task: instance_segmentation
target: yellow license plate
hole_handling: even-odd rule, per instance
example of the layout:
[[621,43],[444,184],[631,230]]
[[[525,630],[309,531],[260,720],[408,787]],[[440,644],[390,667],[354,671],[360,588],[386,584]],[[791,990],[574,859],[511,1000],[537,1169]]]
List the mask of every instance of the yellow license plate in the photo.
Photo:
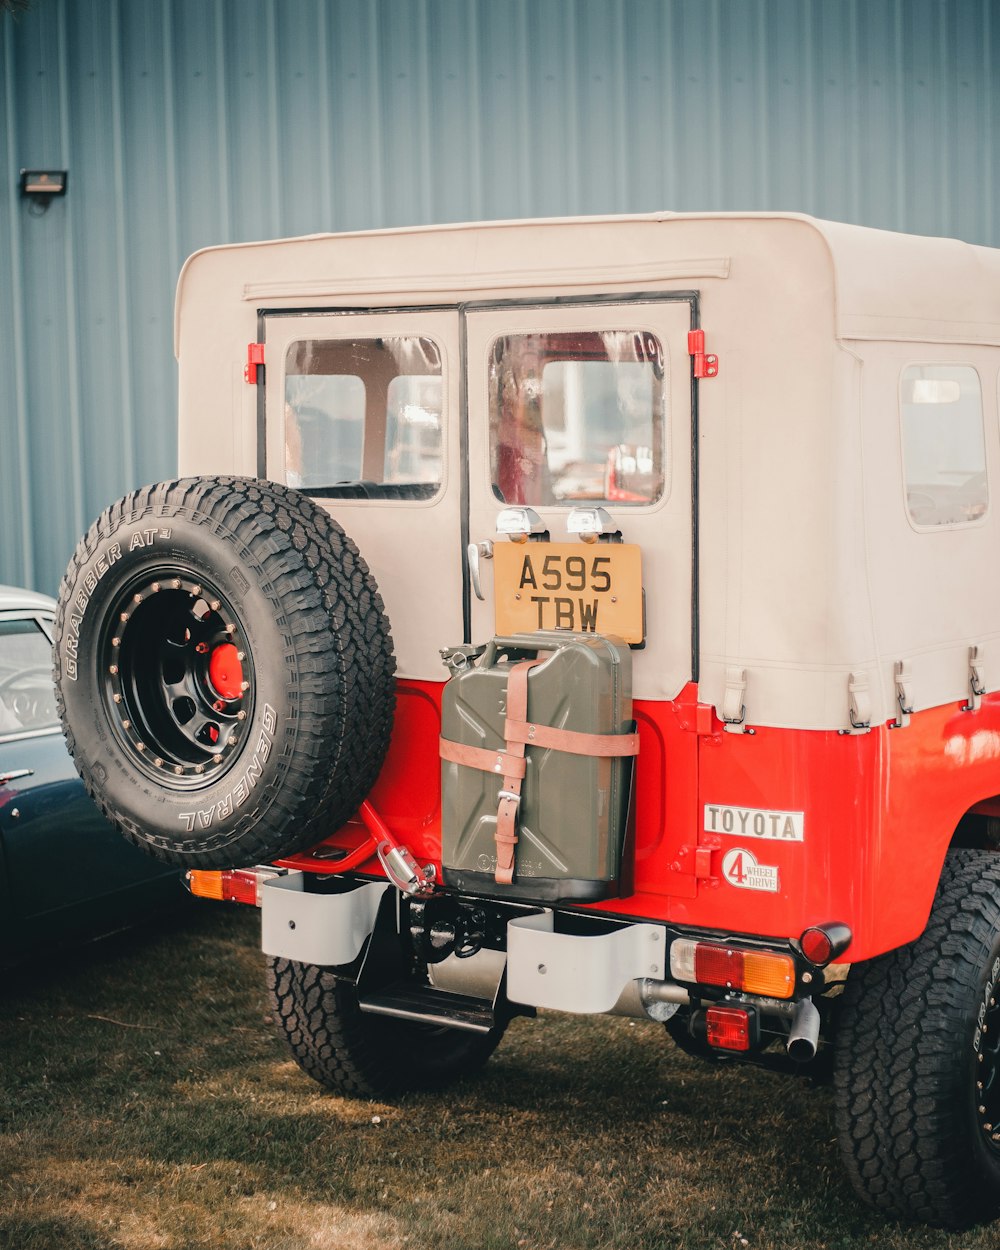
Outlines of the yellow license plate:
[[581,542],[562,544],[536,542],[516,543],[500,541],[494,545],[496,631],[499,636],[545,629],[558,629],[614,635],[629,643],[642,643],[644,630],[640,547],[635,545],[603,543],[585,544]]

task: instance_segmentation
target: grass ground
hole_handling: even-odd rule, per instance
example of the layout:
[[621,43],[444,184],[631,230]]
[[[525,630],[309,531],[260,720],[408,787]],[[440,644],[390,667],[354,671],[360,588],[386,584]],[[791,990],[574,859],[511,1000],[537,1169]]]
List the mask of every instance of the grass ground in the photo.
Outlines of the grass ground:
[[267,1016],[255,913],[202,906],[182,924],[118,938],[9,973],[0,1000],[0,1246],[5,1250],[364,1250],[405,1247],[415,1250],[654,1250],[845,1250],[849,1248],[993,1250],[1000,1238],[991,1228],[957,1236],[889,1224],[857,1205],[839,1165],[828,1093],[768,1073],[702,1066],[669,1043],[659,1026],[605,1018],[581,1020],[551,1014],[516,1022],[483,1074],[441,1096],[410,1096],[393,1103],[354,1103],[321,1091],[290,1060]]

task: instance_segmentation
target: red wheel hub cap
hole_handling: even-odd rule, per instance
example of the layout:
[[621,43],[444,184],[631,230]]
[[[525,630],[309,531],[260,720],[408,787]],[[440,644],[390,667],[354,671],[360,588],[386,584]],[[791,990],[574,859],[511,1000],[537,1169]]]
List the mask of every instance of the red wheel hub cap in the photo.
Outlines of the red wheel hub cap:
[[212,687],[222,698],[229,701],[241,698],[243,691],[243,669],[236,646],[231,643],[223,643],[213,649],[209,662],[208,674]]

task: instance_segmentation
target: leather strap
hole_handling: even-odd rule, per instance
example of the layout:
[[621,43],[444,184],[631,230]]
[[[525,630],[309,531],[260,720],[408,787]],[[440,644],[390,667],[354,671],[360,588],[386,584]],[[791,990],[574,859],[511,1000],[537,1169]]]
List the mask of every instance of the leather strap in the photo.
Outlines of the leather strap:
[[[515,848],[518,841],[517,821],[524,767],[517,772],[505,773],[499,796],[495,835],[497,857],[495,875],[496,884],[507,885],[513,884]],[[528,674],[531,668],[543,662],[546,656],[513,664],[508,677],[506,702],[508,718],[517,722],[527,720]],[[508,743],[508,757],[519,761],[524,766],[525,746],[523,742]]]
[[637,733],[613,735],[602,735],[538,725],[524,721],[518,722],[509,717],[505,723],[504,735],[508,744],[521,743],[578,755],[594,757],[612,757],[635,756],[639,751],[639,737]]
[[512,755],[503,750],[493,751],[458,743],[441,737],[439,741],[439,756],[446,761],[496,774],[524,777],[526,770],[526,759],[522,756]]

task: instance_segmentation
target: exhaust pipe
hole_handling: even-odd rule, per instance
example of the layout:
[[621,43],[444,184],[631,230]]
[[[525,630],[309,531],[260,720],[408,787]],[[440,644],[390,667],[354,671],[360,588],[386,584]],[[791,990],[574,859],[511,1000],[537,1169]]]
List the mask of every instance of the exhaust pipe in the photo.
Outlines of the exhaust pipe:
[[796,1004],[787,1045],[787,1053],[795,1062],[803,1062],[813,1059],[817,1051],[821,1019],[819,1011],[811,998],[802,998]]

